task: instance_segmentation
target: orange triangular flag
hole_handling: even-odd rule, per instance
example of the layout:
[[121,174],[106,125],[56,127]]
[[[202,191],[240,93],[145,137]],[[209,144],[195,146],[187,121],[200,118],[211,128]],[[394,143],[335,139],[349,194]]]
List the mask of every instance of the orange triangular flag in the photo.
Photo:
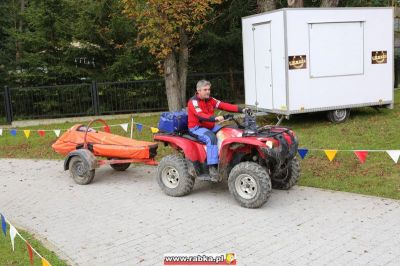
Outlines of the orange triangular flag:
[[354,151],[355,154],[361,163],[364,163],[368,154],[368,151]]
[[337,150],[324,150],[325,153],[329,160],[330,161],[332,161],[335,157],[337,153]]
[[29,255],[30,263],[32,266],[33,264],[33,255],[32,248],[28,242],[26,242],[27,247]]
[[51,264],[44,258],[42,258],[42,266],[51,266]]

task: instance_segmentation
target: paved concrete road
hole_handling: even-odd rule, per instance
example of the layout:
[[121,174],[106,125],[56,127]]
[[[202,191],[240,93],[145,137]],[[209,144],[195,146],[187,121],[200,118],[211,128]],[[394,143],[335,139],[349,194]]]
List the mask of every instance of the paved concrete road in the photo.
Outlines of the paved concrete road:
[[173,198],[162,194],[155,180],[155,168],[141,166],[131,167],[124,173],[115,172],[109,166],[99,169],[92,184],[85,186],[76,185],[62,167],[62,161],[42,161],[2,159],[0,163],[0,211],[16,224],[39,235],[57,248],[62,255],[69,258],[72,264],[87,265],[162,265],[163,253],[236,252],[238,265],[365,265],[400,265],[400,201],[301,187],[296,187],[290,191],[274,191],[268,203],[261,209],[247,209],[239,207],[229,193],[226,184],[215,185],[203,182],[197,183],[192,194],[181,198]]

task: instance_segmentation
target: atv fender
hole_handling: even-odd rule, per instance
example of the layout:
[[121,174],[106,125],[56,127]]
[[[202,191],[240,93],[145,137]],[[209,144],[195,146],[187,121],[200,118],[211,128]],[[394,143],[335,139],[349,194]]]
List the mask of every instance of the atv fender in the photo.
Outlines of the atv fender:
[[69,170],[69,163],[72,157],[77,156],[81,157],[84,162],[86,163],[89,170],[92,170],[98,167],[97,159],[96,158],[93,154],[93,153],[86,149],[77,149],[79,150],[75,150],[69,153],[65,159],[64,164],[64,170]]
[[220,152],[220,164],[225,165],[229,163],[231,159],[234,152],[231,148],[231,146],[235,145],[235,144],[239,146],[243,145],[243,149],[248,149],[250,152],[252,148],[255,148],[259,153],[262,158],[265,157],[265,156],[261,149],[262,147],[266,147],[265,143],[262,142],[252,138],[229,138],[231,139],[224,140],[221,145]]
[[173,148],[177,150],[182,150],[185,156],[185,158],[193,162],[198,162],[202,163],[206,161],[206,152],[203,144],[178,136],[163,134],[157,134],[153,137],[155,141],[159,141],[169,145]]

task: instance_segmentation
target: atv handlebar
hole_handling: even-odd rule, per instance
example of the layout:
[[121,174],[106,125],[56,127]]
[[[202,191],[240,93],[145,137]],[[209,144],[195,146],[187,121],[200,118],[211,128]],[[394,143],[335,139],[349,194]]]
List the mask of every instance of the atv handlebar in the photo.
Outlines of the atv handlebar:
[[[227,114],[223,116],[225,122],[226,121],[230,121],[230,120],[234,121],[239,128],[243,129],[246,127],[243,124],[238,121],[237,116],[236,117],[232,114]],[[247,110],[244,112],[245,116],[249,116],[253,117],[254,115],[254,113],[252,109],[246,108]]]
[[224,120],[224,121],[228,121],[233,119],[234,117],[234,115],[232,114],[227,114],[223,116]]

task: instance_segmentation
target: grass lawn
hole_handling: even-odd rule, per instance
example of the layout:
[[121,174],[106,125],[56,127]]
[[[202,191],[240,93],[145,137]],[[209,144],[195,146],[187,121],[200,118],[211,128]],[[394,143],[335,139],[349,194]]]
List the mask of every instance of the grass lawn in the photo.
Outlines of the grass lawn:
[[[289,121],[284,121],[283,125],[290,127],[299,135],[300,147],[327,149],[366,149],[393,150],[400,149],[400,106],[395,104],[395,110],[383,109],[377,111],[372,108],[364,108],[352,110],[351,117],[345,124],[333,124],[327,121],[325,114],[319,113],[292,116]],[[400,199],[400,163],[395,164],[385,152],[370,153],[365,163],[361,165],[353,152],[338,152],[333,162],[329,162],[325,155],[322,151],[310,151],[306,158],[301,162],[302,174],[300,185],[352,192]],[[5,131],[0,139],[0,157],[15,158],[56,159],[62,159],[62,157],[54,153],[51,149],[51,145],[56,139],[54,132],[46,132],[46,137],[41,137],[35,132],[31,132],[31,137],[27,140],[20,130],[15,138]],[[137,117],[134,121],[151,126],[157,126],[158,116],[150,116],[148,117]],[[29,127],[29,129],[67,129],[74,123],[64,123],[42,126]],[[135,130],[134,138],[152,141],[152,134],[148,128],[143,128],[142,134]],[[275,123],[275,117],[260,118],[259,125]],[[158,159],[170,152],[169,148],[159,145]],[[129,136],[121,127],[111,127],[112,133]],[[108,124],[128,123],[128,115],[126,119],[112,120]],[[395,93],[395,103],[400,103],[400,92],[398,89]]]
[[[29,254],[25,242],[17,236],[15,238],[15,251],[12,250],[11,242],[10,240],[9,231],[7,231],[7,236],[4,236],[3,232],[1,232],[0,239],[0,265],[5,266],[26,265],[30,265]],[[33,236],[22,230],[17,229],[20,234],[28,241],[33,248],[47,260],[50,264],[54,266],[59,265],[69,265],[64,261],[59,259],[55,253],[47,249],[37,240]],[[33,252],[34,265],[42,265],[40,257]]]

